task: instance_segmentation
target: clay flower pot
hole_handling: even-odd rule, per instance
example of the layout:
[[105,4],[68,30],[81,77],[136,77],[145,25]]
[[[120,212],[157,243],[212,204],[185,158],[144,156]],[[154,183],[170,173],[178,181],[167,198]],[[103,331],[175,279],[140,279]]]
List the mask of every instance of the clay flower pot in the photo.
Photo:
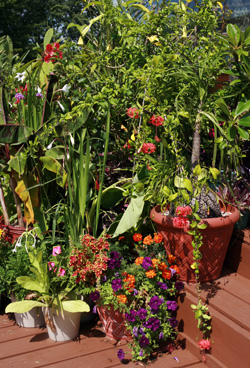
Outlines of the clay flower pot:
[[112,306],[98,306],[97,309],[99,316],[100,319],[106,336],[117,341],[124,340],[129,340],[132,338],[128,331],[127,330],[125,324],[125,318],[123,314],[118,310],[114,310]]
[[[200,269],[199,278],[200,282],[207,282],[215,280],[220,277],[224,261],[235,223],[239,220],[240,216],[238,209],[232,206],[227,206],[224,216],[216,218],[210,218],[202,220],[203,223],[207,225],[207,229],[201,230],[203,237],[203,243],[200,249],[202,256],[200,263]],[[163,236],[165,249],[167,253],[176,256],[177,262],[180,269],[180,280],[183,281],[192,283],[196,282],[194,270],[190,267],[194,262],[193,257],[192,236],[187,233],[190,228],[185,229],[179,228],[173,225],[173,217],[168,216],[163,214],[160,206],[156,206],[151,211],[150,218],[156,223],[157,231]]]

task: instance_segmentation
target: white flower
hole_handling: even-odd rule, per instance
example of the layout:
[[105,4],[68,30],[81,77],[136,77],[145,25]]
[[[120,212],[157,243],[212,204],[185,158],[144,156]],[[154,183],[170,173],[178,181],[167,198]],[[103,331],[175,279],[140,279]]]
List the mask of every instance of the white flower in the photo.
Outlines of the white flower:
[[57,100],[57,102],[63,112],[65,111],[65,109],[61,103]]
[[74,143],[74,139],[72,135],[70,134],[72,133],[69,133],[70,137],[71,144],[74,145],[75,141]]
[[42,92],[42,90],[38,85],[37,87],[37,92],[40,93]]
[[17,73],[17,74],[14,78],[18,80],[19,81],[23,82],[26,77],[26,72],[21,72],[23,73]]
[[70,88],[71,87],[67,84],[66,84],[62,87],[61,91],[66,92],[64,93],[68,93]]

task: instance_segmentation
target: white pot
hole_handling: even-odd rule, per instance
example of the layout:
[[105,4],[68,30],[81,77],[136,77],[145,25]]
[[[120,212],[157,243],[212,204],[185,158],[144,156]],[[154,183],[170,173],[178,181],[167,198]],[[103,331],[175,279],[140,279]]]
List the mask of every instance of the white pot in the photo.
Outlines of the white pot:
[[64,311],[64,318],[60,312],[57,313],[55,310],[52,314],[52,310],[49,308],[43,308],[43,311],[47,329],[49,338],[55,341],[66,341],[75,339],[79,333],[80,322],[81,316],[81,312],[73,313]]
[[[16,322],[20,327],[31,328],[40,327],[45,326],[44,316],[43,315],[42,308],[38,307],[39,308],[34,308],[28,312],[24,313],[14,313],[15,318]],[[11,300],[12,302],[16,301],[15,297],[11,294]]]

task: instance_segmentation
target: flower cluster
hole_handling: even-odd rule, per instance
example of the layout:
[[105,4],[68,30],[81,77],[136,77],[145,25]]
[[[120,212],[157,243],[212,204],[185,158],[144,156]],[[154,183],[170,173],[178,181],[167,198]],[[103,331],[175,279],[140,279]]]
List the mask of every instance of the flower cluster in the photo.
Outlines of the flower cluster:
[[[167,256],[162,242],[163,238],[160,234],[149,235],[143,238],[141,234],[135,232],[133,239],[135,243],[140,243],[142,248],[138,250],[137,256],[133,263],[128,263],[120,256],[118,252],[111,251],[106,274],[100,281],[96,290],[90,294],[90,298],[95,301],[100,305],[112,306],[124,314],[126,326],[133,338],[131,345],[132,349],[132,355],[134,360],[147,360],[151,353],[164,341],[175,338],[176,334],[175,329],[179,323],[174,316],[178,307],[176,300],[176,296],[184,287],[183,283],[178,280],[179,269],[175,263],[175,257],[171,255]],[[150,252],[150,254],[145,256],[146,248],[155,244],[161,247],[162,254],[157,251],[157,255]],[[124,359],[124,353],[121,348],[118,353],[120,359]]]
[[163,117],[159,116],[157,116],[153,115],[150,119],[149,123],[150,123],[155,126],[159,126],[163,125],[164,119]]
[[141,151],[144,153],[150,154],[155,152],[156,150],[156,146],[152,143],[143,143],[142,148],[141,146]]
[[176,209],[176,213],[177,217],[174,217],[173,222],[174,226],[179,227],[177,228],[182,228],[186,227],[189,223],[188,216],[192,214],[192,210],[191,207],[187,206],[181,207],[183,206],[178,206]]
[[55,62],[55,59],[59,58],[62,59],[62,51],[59,50],[60,46],[60,44],[56,42],[53,45],[49,44],[47,44],[45,49],[44,56],[44,61],[47,63],[51,62],[49,61]]
[[78,248],[74,248],[70,257],[69,267],[73,269],[73,275],[75,278],[76,283],[82,282],[87,283],[91,286],[91,285],[95,285],[97,279],[101,277],[102,273],[107,270],[108,262],[111,269],[119,264],[119,259],[115,258],[115,253],[113,256],[114,258],[108,259],[107,254],[108,249],[109,251],[109,244],[106,239],[102,237],[96,240],[93,236],[87,234],[82,236],[80,240],[82,246]]
[[133,107],[127,109],[127,115],[132,118],[139,118],[139,113],[137,109],[138,108],[131,108]]

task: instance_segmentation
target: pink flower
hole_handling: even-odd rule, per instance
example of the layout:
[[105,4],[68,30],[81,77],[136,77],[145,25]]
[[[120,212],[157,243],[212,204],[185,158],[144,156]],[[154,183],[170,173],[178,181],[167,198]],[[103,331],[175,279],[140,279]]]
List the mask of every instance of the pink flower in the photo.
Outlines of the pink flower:
[[160,142],[162,140],[156,135],[154,138],[156,142]]
[[48,265],[49,271],[53,270],[54,266],[55,268],[55,263],[53,262],[48,262]]
[[191,207],[190,206],[186,206],[182,207],[183,206],[179,206],[176,208],[176,212],[177,216],[184,216],[191,215],[192,211]]
[[132,148],[130,144],[129,145],[129,140],[126,140],[128,141],[124,144],[123,148],[131,149]]
[[163,117],[159,116],[157,116],[153,115],[150,119],[149,123],[153,124],[151,125],[159,126],[163,125],[164,119]]
[[128,108],[127,111],[127,115],[132,118],[139,118],[139,113],[137,109],[138,108]]
[[152,143],[143,143],[141,150],[144,153],[150,153],[148,154],[155,152],[156,148],[156,146]]
[[59,255],[61,252],[61,247],[60,246],[57,246],[53,247],[52,255],[55,256]]
[[209,350],[211,347],[211,342],[208,340],[202,339],[198,344],[199,348],[202,350]]
[[64,276],[65,274],[65,268],[64,270],[61,266],[60,268],[57,276]]
[[183,217],[174,217],[173,221],[173,225],[179,228],[183,228],[188,225],[189,222],[187,218]]

